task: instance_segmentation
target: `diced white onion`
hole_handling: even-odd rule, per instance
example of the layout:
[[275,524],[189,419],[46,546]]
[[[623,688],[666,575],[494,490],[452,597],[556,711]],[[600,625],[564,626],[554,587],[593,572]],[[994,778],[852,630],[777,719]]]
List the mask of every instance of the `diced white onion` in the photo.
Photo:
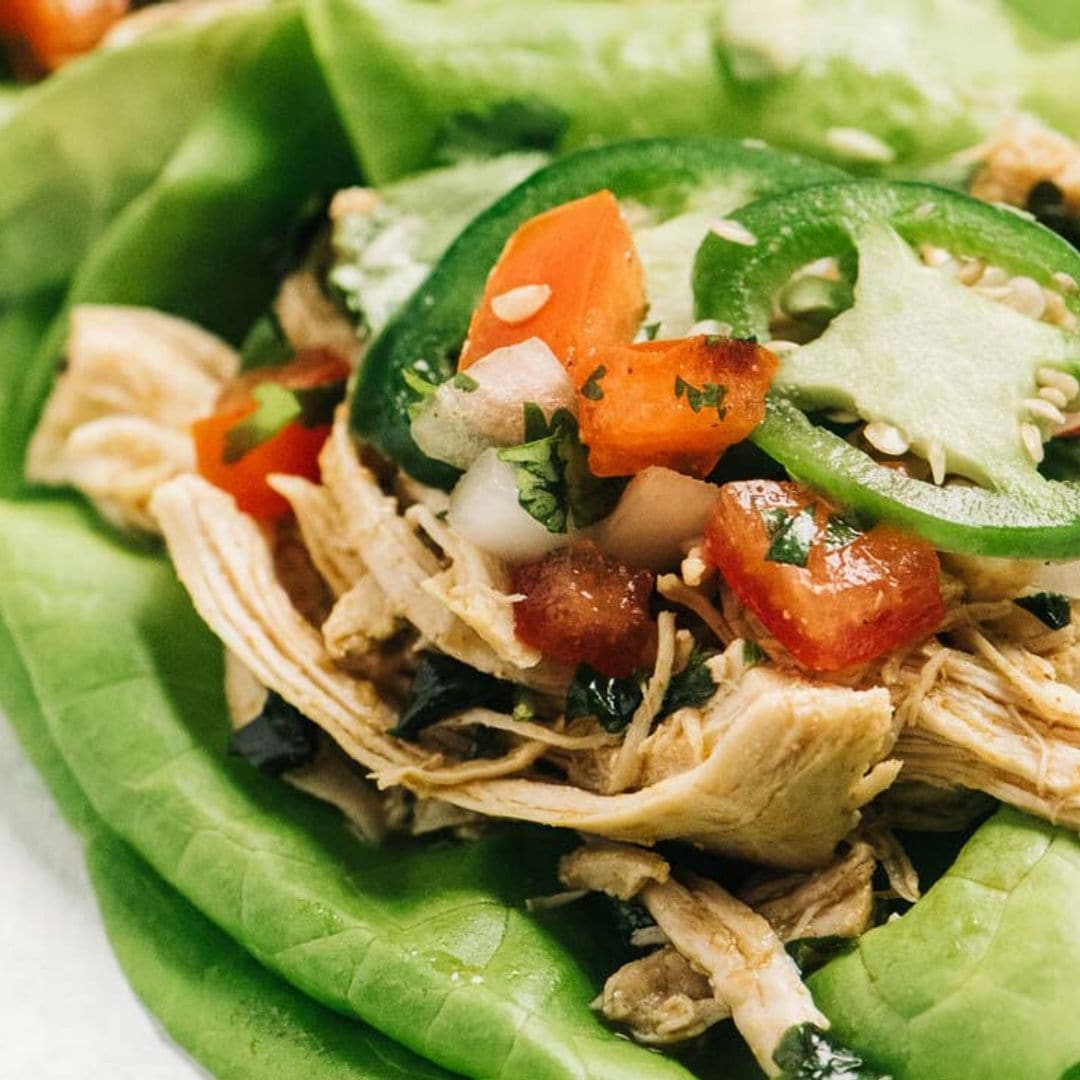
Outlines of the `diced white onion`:
[[520,507],[514,467],[498,458],[498,450],[491,448],[482,453],[459,481],[451,494],[448,524],[459,534],[495,556],[511,564],[534,560],[567,543],[568,535],[552,533]]
[[529,402],[537,404],[548,418],[560,407],[576,409],[575,389],[564,368],[545,343],[536,337],[523,342],[495,350],[468,368],[465,380],[449,380],[440,385],[412,424],[412,435],[418,446],[428,456],[466,470],[487,447],[518,445],[524,438],[523,404]]
[[663,467],[648,467],[631,480],[612,514],[595,528],[594,539],[605,552],[629,563],[656,571],[668,569],[680,562],[686,543],[701,535],[717,497],[716,486]]

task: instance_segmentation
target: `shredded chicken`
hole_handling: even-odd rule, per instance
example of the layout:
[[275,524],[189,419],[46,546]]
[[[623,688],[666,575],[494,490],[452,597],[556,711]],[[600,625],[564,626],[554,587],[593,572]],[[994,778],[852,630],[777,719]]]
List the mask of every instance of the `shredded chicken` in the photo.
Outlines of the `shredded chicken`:
[[[434,796],[481,814],[542,822],[643,844],[676,837],[771,865],[806,868],[827,864],[838,841],[858,823],[858,810],[894,778],[897,764],[884,760],[893,742],[891,707],[884,690],[854,691],[755,667],[710,704],[702,724],[705,758],[685,772],[647,755],[645,773],[656,779],[635,790],[609,796],[557,781],[529,778],[528,768],[551,747],[531,738],[511,746],[502,758],[459,762],[389,735],[396,713],[369,680],[354,678],[336,666],[318,632],[297,613],[277,581],[264,534],[226,495],[197,477],[180,477],[161,487],[152,501],[178,572],[205,621],[260,679],[315,721],[384,787],[404,783],[420,796]],[[379,538],[369,543],[366,529],[352,538],[373,573],[395,572],[403,590],[382,589],[399,602],[407,590],[409,612],[432,601],[421,582],[443,569],[436,556],[416,537],[384,496],[366,484],[357,486],[358,502],[370,501]],[[455,628],[447,609],[436,605],[431,617],[443,621],[442,642],[471,641],[467,658],[486,646],[466,628]],[[509,669],[521,681],[530,673]]]
[[601,994],[592,1005],[609,1020],[624,1025],[638,1042],[653,1045],[664,1045],[693,1038],[731,1015],[728,1006],[714,996],[708,977],[696,971],[687,959],[672,946],[665,946],[644,957],[624,965],[608,978]]
[[810,874],[775,876],[742,889],[738,897],[767,921],[783,941],[830,936],[857,937],[870,927],[873,914],[874,898],[872,880],[875,867],[875,852],[868,843],[856,841],[847,853],[823,869]]
[[54,486],[71,485],[82,491],[108,520],[121,528],[154,533],[157,527],[147,507],[154,489],[161,483],[194,467],[194,452],[188,429],[192,421],[212,411],[223,384],[239,370],[239,356],[220,340],[189,322],[148,309],[83,304],[72,311],[65,363],[29,445],[25,472],[30,481]]
[[[1059,656],[1039,654],[1006,639],[997,639],[988,628],[960,627],[954,630],[952,647],[933,640],[908,656],[894,672],[887,665],[883,677],[891,687],[904,728],[896,748],[904,763],[904,779],[947,788],[965,788],[981,791],[1047,819],[1080,828],[1080,692],[1058,678]],[[1069,652],[1077,649],[1075,643],[1065,646]]]
[[326,292],[315,268],[309,265],[284,278],[274,303],[274,311],[285,338],[297,350],[326,350],[348,361],[354,368],[358,366],[363,352],[363,344],[352,323],[340,312]]
[[639,894],[649,882],[664,883],[670,879],[670,867],[666,860],[659,855],[645,849],[626,845],[595,841],[580,847],[560,860],[559,869],[560,881],[569,888],[600,892],[622,900],[630,900]]
[[329,655],[338,663],[355,670],[360,670],[374,649],[393,636],[397,628],[394,607],[371,574],[365,572],[349,590],[340,596],[322,627],[322,633]]

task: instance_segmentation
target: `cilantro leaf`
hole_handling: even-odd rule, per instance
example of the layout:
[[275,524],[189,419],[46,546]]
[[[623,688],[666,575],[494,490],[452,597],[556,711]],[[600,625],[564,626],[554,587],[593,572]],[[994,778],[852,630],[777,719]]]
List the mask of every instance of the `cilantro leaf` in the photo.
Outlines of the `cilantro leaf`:
[[1061,594],[1048,592],[1043,592],[1015,599],[1013,603],[1032,614],[1051,630],[1058,630],[1070,625],[1072,612],[1069,598]]
[[743,640],[743,663],[748,668],[756,666],[765,661],[768,657],[767,653],[756,642],[749,640]]
[[600,381],[606,376],[607,370],[605,365],[599,365],[590,374],[580,390],[582,396],[591,401],[599,401],[603,399],[604,395],[603,389],[600,385]]
[[571,523],[580,529],[592,524],[612,512],[625,485],[623,480],[596,478],[588,469],[588,450],[580,441],[576,418],[566,409],[557,410],[548,424],[537,404],[529,402],[524,405],[525,443],[498,451],[499,459],[515,466],[520,506],[552,533],[565,533]]
[[834,514],[829,517],[825,529],[823,541],[825,550],[831,553],[842,549],[848,546],[864,533],[858,526],[842,516]]
[[676,399],[685,397],[692,411],[697,413],[706,408],[715,408],[718,416],[722,421],[726,415],[727,410],[723,403],[727,393],[726,385],[706,381],[699,389],[677,375],[675,379],[674,390]]
[[401,373],[402,379],[415,396],[414,400],[406,407],[410,420],[415,420],[423,410],[429,400],[437,389],[437,385],[424,378],[422,374],[414,368],[405,368]]
[[414,741],[424,729],[455,713],[471,707],[483,707],[507,713],[514,705],[514,685],[495,678],[446,655],[425,652],[417,668],[405,707],[390,734]]
[[623,731],[629,723],[643,699],[643,692],[639,681],[636,677],[616,678],[605,676],[584,662],[577,667],[568,691],[565,712],[568,720],[583,716],[594,716],[606,732],[617,733]]
[[240,421],[228,431],[222,456],[223,461],[227,464],[235,463],[252,450],[274,437],[287,425],[301,416],[301,406],[295,395],[280,384],[270,381],[257,384],[251,391],[256,403],[255,411]]
[[816,504],[810,504],[797,514],[788,516],[785,522],[775,532],[765,556],[766,561],[806,568],[811,546],[816,536]]
[[695,643],[685,667],[670,679],[658,716],[658,720],[684,707],[700,707],[712,698],[718,687],[705,662],[709,655]]
[[479,384],[476,379],[464,372],[460,372],[452,376],[451,383],[454,388],[470,394],[479,388]]
[[789,1080],[890,1080],[886,1076],[867,1066],[861,1057],[835,1041],[810,1022],[792,1027],[785,1033],[773,1055],[774,1062],[782,1071],[781,1075]]

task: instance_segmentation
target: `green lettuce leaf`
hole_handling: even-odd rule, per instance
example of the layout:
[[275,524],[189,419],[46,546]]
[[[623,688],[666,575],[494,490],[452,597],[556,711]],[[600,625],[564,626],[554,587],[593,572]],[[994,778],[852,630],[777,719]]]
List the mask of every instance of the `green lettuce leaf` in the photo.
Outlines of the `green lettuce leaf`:
[[[170,153],[156,178],[113,218],[78,269],[67,295],[68,304],[84,302],[123,303],[155,307],[191,319],[237,343],[270,301],[281,273],[277,260],[286,251],[292,223],[355,176],[355,167],[313,58],[303,21],[292,3],[282,3],[264,10],[256,22],[247,21],[242,42],[232,46],[228,77]],[[47,392],[68,331],[62,315],[50,331],[33,363],[20,370],[5,409],[4,422],[11,436],[0,449],[0,475],[16,471],[21,452]],[[64,214],[58,192],[31,210],[37,217]],[[0,128],[0,149],[9,146],[4,130]]]
[[1080,1031],[1075,1022],[1080,971],[1080,837],[1005,808],[979,830],[947,872],[905,916],[863,935],[854,951],[835,960],[809,979],[816,1000],[833,1022],[832,1033],[899,1080],[1018,1080],[1055,1080],[1080,1058]]
[[698,134],[722,130],[726,100],[707,27],[718,9],[714,0],[669,0],[663,3],[563,0],[542,4],[481,0],[465,3],[432,4],[416,0],[311,0],[307,11],[317,52],[366,172],[377,184],[460,153],[465,131],[481,149],[536,148],[565,151],[602,139],[650,135]]

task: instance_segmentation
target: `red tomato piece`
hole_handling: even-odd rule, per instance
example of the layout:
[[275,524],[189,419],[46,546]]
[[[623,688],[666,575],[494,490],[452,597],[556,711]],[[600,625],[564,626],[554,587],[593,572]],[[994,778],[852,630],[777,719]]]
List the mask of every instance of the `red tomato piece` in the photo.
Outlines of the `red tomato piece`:
[[632,475],[649,466],[662,466],[701,477],[712,471],[725,448],[745,439],[764,418],[766,393],[778,363],[775,355],[754,343],[703,335],[685,339],[602,348],[595,352],[595,364],[578,398],[581,439],[589,448],[590,470],[597,476]]
[[242,375],[226,387],[213,414],[192,424],[198,472],[212,483],[233,495],[239,508],[257,518],[267,520],[282,516],[289,511],[288,503],[266,483],[266,477],[275,472],[302,476],[314,481],[319,479],[318,456],[330,431],[329,425],[307,427],[297,421],[290,422],[274,435],[231,463],[225,460],[227,440],[234,427],[256,411],[257,404],[251,392],[260,383],[272,381],[294,391],[344,380],[350,371],[349,365],[337,356],[322,351],[300,353],[292,362],[279,367],[256,370]]
[[129,6],[128,0],[0,0],[0,32],[22,41],[41,67],[49,72],[94,47],[117,20],[126,14]]
[[[773,636],[806,668],[833,672],[857,665],[935,631],[946,613],[939,585],[940,566],[936,551],[925,542],[880,524],[863,533],[846,526],[827,502],[796,484],[768,481],[743,481],[724,485],[706,532],[707,554],[732,590],[759,618]],[[806,565],[797,565],[802,552]]]
[[[483,298],[473,315],[458,366],[462,369],[496,349],[536,337],[545,341],[576,383],[582,383],[592,369],[591,356],[596,347],[632,341],[645,310],[643,272],[631,234],[612,192],[604,190],[546,211],[522,224],[510,238],[487,281]],[[524,295],[513,292],[529,285],[541,288]],[[551,290],[544,300],[543,290]]]
[[539,561],[519,565],[512,570],[514,591],[525,597],[514,605],[517,637],[552,658],[568,664],[587,663],[608,677],[624,677],[649,663],[648,655],[654,641],[655,627],[648,608],[653,586],[652,575],[606,556],[590,542],[555,551]]

